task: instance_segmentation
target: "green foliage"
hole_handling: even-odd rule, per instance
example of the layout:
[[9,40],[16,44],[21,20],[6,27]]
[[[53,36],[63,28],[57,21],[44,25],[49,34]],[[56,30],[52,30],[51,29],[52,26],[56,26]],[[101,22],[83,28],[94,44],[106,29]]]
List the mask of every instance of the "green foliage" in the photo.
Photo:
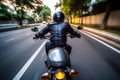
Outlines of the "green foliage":
[[17,5],[16,7],[26,8],[26,7],[30,9],[34,9],[38,6],[41,6],[42,2],[41,0],[13,0],[11,1]]
[[112,0],[97,0],[95,4],[93,4],[93,8],[91,12],[93,14],[97,14],[101,13],[106,12],[106,10],[108,7],[109,5],[109,8],[112,12],[112,10],[116,10],[120,9],[120,7],[118,3],[119,3],[119,0],[114,0],[116,1]]
[[50,8],[45,5],[44,6],[41,11],[39,15],[42,19],[43,17],[43,20],[47,20],[49,17],[50,15],[51,17],[51,12]]
[[[109,0],[110,6],[111,10],[120,10],[120,7],[119,0]],[[108,0],[107,0],[107,1],[108,1]]]
[[71,15],[69,16],[74,15],[76,15],[74,16],[79,15],[84,13],[82,12],[88,12],[89,6],[88,4],[92,1],[90,0],[60,0],[60,3],[57,3],[55,6],[56,8],[60,6],[62,11],[65,15]]
[[27,19],[32,18],[26,14],[26,10],[31,10],[31,9],[35,11],[37,9],[35,8],[41,7],[42,3],[42,1],[40,0],[10,0],[9,3],[9,4],[13,6],[17,13],[16,16],[14,13],[13,17],[14,15],[14,18],[16,18],[21,26],[22,26],[22,21],[23,19]]
[[[22,27],[22,20],[25,19],[31,20],[32,18],[32,21],[34,17],[29,16],[26,12],[28,10],[33,10],[37,13],[40,13],[42,6],[42,0],[14,0],[4,1],[6,0],[0,0],[0,19],[7,19],[11,20],[13,18],[17,20],[18,20],[19,23]],[[8,7],[2,4],[2,1],[6,2],[5,3],[9,2],[7,3],[12,6],[13,8],[14,6],[14,11],[12,12],[10,8],[9,9],[9,5]],[[17,11],[16,12],[16,13],[13,12]]]
[[8,7],[1,3],[0,4],[0,19],[9,19],[9,16],[12,14],[8,12]]
[[42,12],[43,6],[37,6],[35,10],[34,9],[34,13],[40,14],[41,10]]
[[99,2],[94,4],[93,7],[92,11],[91,12],[92,14],[96,14],[100,13],[105,12],[107,3],[107,1],[101,1]]
[[17,10],[17,19],[21,18],[21,15],[23,19],[28,19],[32,17],[28,15],[27,14],[24,10],[23,10]]

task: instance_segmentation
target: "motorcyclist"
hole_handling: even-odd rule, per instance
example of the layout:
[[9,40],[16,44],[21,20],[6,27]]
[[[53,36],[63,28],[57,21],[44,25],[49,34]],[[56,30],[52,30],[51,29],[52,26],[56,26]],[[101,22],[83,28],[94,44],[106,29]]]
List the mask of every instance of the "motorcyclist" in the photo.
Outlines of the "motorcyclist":
[[70,34],[79,38],[81,37],[80,33],[76,31],[71,27],[69,23],[65,22],[64,23],[64,18],[65,18],[63,13],[59,11],[59,12],[54,13],[53,18],[53,22],[48,23],[47,26],[37,33],[35,35],[36,38],[41,38],[42,39],[46,33],[47,34],[49,31],[51,35],[50,40],[50,42],[47,42],[45,46],[47,55],[48,53],[48,51],[53,48],[56,47],[64,47],[68,52],[70,54],[72,48],[71,47],[71,46],[66,43],[67,41],[67,34],[70,33]]

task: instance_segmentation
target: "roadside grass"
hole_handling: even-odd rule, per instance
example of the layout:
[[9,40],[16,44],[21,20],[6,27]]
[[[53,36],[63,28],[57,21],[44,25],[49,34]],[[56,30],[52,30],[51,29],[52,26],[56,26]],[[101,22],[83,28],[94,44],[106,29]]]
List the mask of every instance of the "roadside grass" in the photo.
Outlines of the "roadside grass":
[[109,30],[104,30],[102,31],[110,32],[115,34],[120,35],[120,31],[108,29]]

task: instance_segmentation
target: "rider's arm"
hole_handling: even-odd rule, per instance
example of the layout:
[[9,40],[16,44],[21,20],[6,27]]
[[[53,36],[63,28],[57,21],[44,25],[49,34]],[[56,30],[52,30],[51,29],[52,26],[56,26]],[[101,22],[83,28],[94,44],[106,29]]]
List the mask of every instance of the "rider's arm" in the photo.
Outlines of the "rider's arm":
[[40,38],[44,37],[44,35],[48,33],[50,31],[49,27],[49,23],[47,26],[37,33],[34,35],[38,38]]
[[67,29],[69,33],[79,38],[81,37],[80,32],[76,31],[71,27],[69,23],[65,23],[67,24]]

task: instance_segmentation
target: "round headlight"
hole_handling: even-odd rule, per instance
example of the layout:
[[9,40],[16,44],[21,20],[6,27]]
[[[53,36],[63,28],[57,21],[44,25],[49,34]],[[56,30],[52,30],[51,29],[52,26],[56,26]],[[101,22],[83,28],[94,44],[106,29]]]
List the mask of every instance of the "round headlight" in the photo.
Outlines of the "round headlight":
[[56,78],[62,80],[60,79],[64,79],[65,75],[65,73],[61,71],[60,71],[56,73],[55,72],[55,76]]

